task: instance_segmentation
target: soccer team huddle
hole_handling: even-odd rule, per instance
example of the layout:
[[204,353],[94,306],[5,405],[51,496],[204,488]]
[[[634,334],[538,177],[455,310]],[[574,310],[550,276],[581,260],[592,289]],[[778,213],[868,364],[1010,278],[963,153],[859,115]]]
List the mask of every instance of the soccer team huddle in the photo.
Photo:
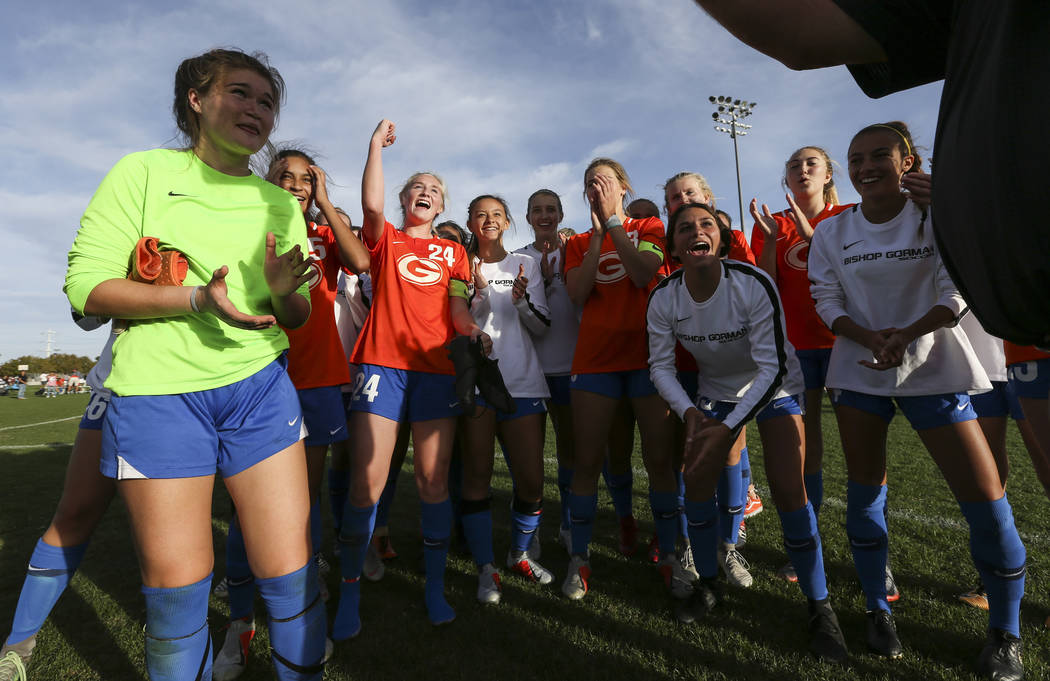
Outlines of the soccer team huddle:
[[[454,622],[457,606],[446,599],[444,577],[450,543],[459,532],[477,566],[479,602],[499,603],[502,575],[559,587],[573,601],[601,588],[602,564],[589,560],[599,480],[604,476],[620,518],[620,551],[638,551],[630,459],[637,425],[655,531],[648,551],[684,625],[697,622],[752,579],[742,553],[745,508],[762,503],[751,492],[745,427],[756,429],[788,560],[778,575],[798,583],[806,601],[810,651],[823,660],[844,664],[850,655],[828,594],[818,522],[823,494],[820,407],[826,393],[834,406],[848,473],[846,528],[868,615],[866,647],[892,659],[904,654],[889,606],[898,594],[889,569],[886,515],[886,434],[896,408],[902,411],[943,473],[967,520],[979,586],[966,595],[989,610],[988,639],[978,664],[987,678],[1019,678],[1019,617],[1027,560],[1005,492],[1005,416],[1017,418],[1041,481],[1050,484],[1044,452],[1050,355],[993,339],[974,321],[939,257],[928,217],[930,181],[907,125],[896,121],[865,126],[850,140],[846,168],[862,202],[839,205],[831,159],[821,147],[801,146],[785,163],[788,209],[777,213],[753,200],[751,246],[714,205],[713,193],[701,173],[679,171],[664,184],[664,206],[634,200],[628,172],[613,158],[594,158],[581,180],[592,218],[588,231],[565,238],[560,194],[538,187],[523,208],[534,242],[508,253],[502,241],[512,221],[510,205],[496,193],[477,196],[467,206],[465,227],[437,220],[447,207],[445,183],[435,172],[414,173],[389,207],[382,158],[396,140],[395,123],[382,120],[370,137],[361,188],[362,224],[358,227],[329,199],[324,172],[305,149],[282,148],[254,175],[249,160],[267,145],[285,86],[263,55],[215,49],[179,65],[173,110],[187,147],[132,153],[110,170],[87,208],[69,257],[65,293],[84,328],[117,320],[89,381],[92,389],[54,521],[36,545],[0,661],[0,679],[25,679],[36,636],[84,555],[91,535],[118,490],[127,506],[140,563],[146,607],[146,665],[151,679],[234,679],[244,671],[253,634],[255,593],[266,603],[273,667],[279,679],[320,679],[333,645],[361,634],[361,579],[379,579],[392,549],[386,520],[409,438],[420,503],[427,617],[435,626]],[[230,618],[215,654],[206,614],[214,585],[210,502],[216,473],[221,475],[237,510],[230,522],[221,592],[229,599]],[[560,542],[571,556],[566,574],[554,575],[538,553],[548,412],[557,437]],[[498,365],[509,401],[468,383],[467,405],[448,344],[460,336]],[[182,279],[158,286],[130,276],[128,261],[147,236],[185,260]],[[334,620],[327,618],[319,502],[330,447],[328,481],[341,577]],[[493,528],[491,487],[497,439],[514,480],[510,528]]]

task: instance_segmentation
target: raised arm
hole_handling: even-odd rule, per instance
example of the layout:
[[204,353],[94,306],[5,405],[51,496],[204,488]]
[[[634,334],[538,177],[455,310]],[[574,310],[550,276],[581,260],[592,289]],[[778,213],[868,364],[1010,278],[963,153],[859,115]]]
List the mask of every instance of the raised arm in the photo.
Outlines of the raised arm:
[[314,185],[314,198],[317,206],[321,211],[334,235],[340,254],[341,263],[353,273],[358,274],[368,270],[370,266],[370,257],[368,251],[357,237],[353,233],[347,219],[338,213],[327,195],[326,178],[324,171],[318,166],[309,166]]
[[512,301],[522,323],[534,336],[543,336],[550,327],[550,314],[543,281],[537,262],[531,257],[526,260],[527,265],[520,265],[518,275],[515,280],[512,291]]
[[363,231],[369,243],[378,243],[386,223],[384,212],[384,196],[385,188],[382,163],[382,149],[393,144],[396,139],[394,122],[384,119],[377,126],[370,140],[367,158],[362,180],[362,187]]

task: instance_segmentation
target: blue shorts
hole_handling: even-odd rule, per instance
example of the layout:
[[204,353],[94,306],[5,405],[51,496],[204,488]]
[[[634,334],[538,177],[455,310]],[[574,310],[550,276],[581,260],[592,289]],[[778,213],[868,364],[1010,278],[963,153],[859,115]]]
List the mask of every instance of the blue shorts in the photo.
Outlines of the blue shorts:
[[[788,415],[802,415],[804,411],[804,399],[802,395],[780,397],[772,401],[759,411],[755,418],[755,423],[761,423],[771,418]],[[725,401],[714,401],[704,398],[698,398],[697,403],[698,407],[706,416],[723,421],[736,407],[738,403]]]
[[1013,387],[1017,398],[1038,399],[1045,400],[1050,398],[1050,357],[1037,360],[1012,364],[1008,368],[1009,381]]
[[970,396],[971,403],[978,418],[1004,418],[1008,415],[1015,420],[1020,420],[1024,418],[1020,405],[1010,383],[1006,381],[992,381],[992,391],[976,394]]
[[677,378],[679,383],[693,402],[696,403],[698,396],[698,371],[677,371]]
[[361,364],[353,380],[353,388],[349,412],[358,411],[378,415],[401,423],[406,421],[410,423],[443,418],[454,418],[462,413],[454,388],[455,376],[398,369],[366,364]]
[[[515,412],[509,414],[496,410],[479,395],[476,398],[476,405],[488,408],[495,410],[497,423],[509,421],[522,417],[535,414],[546,413],[547,410],[543,398],[513,398],[516,408]],[[468,419],[471,416],[467,414]]]
[[298,396],[285,370],[286,362],[282,356],[248,378],[220,388],[172,395],[112,396],[104,419],[101,470],[106,477],[121,479],[187,478],[221,473],[223,477],[230,477],[291,446],[303,438],[303,421]]
[[643,397],[656,394],[657,390],[651,380],[648,368],[638,370],[600,373],[577,374],[571,375],[570,390],[591,392],[615,399]]
[[301,389],[297,391],[307,432],[303,445],[310,446],[319,446],[347,440],[346,415],[340,386],[326,386],[315,388]]
[[93,390],[88,404],[79,426],[80,429],[91,430],[102,430],[104,418],[112,392],[104,390]]
[[831,355],[831,348],[817,348],[819,349],[796,350],[796,355],[799,361],[803,376],[805,389],[810,390],[824,388]]
[[923,430],[976,419],[977,415],[970,400],[970,396],[964,393],[921,396],[878,396],[847,390],[832,390],[832,401],[835,406],[849,406],[879,416],[888,424],[895,415],[894,400],[915,430]]
[[570,395],[570,376],[566,375],[549,375],[545,377],[551,395],[550,400],[553,404],[560,406],[568,406],[571,404]]

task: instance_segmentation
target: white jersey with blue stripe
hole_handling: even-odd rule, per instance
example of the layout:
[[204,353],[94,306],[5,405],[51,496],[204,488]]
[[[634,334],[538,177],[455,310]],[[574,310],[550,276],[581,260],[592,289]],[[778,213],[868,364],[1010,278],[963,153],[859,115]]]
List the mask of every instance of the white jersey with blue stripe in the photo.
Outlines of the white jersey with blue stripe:
[[650,375],[660,394],[680,417],[694,404],[678,381],[675,363],[675,342],[679,343],[696,358],[699,371],[698,395],[704,399],[738,403],[723,422],[733,430],[751,419],[772,400],[804,392],[804,382],[794,348],[787,339],[781,302],[773,281],[757,267],[734,261],[722,261],[723,275],[714,294],[703,302],[696,302],[686,287],[683,270],[677,271],[658,285],[650,295],[647,311]]

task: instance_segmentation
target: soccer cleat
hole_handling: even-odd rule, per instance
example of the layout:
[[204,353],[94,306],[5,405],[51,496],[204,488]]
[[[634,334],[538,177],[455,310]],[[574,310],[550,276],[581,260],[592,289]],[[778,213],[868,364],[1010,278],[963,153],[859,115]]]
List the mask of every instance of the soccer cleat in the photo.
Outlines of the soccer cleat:
[[718,552],[719,562],[729,584],[737,587],[746,588],[751,586],[753,579],[749,571],[750,566],[734,545],[723,543]]
[[978,582],[976,586],[968,592],[958,595],[957,599],[973,607],[985,610],[989,609],[986,590],[982,582]]
[[500,602],[501,598],[501,585],[500,574],[493,563],[488,563],[480,568],[478,579],[477,598],[480,603],[485,604],[496,604]]
[[779,569],[776,576],[778,578],[788,582],[794,583],[798,583],[798,577],[793,565],[790,561]]
[[978,670],[981,677],[995,681],[1021,681],[1024,675],[1021,655],[1022,651],[1021,639],[999,629],[989,629],[986,645],[980,654],[978,661]]
[[628,557],[632,556],[637,552],[638,544],[638,527],[637,522],[633,515],[629,515],[619,518],[619,552],[623,555]]
[[558,542],[564,546],[571,559],[572,553],[571,528],[559,528]]
[[212,590],[212,594],[216,597],[222,599],[227,599],[229,594],[228,591],[228,579],[224,576]]
[[589,588],[589,581],[591,573],[589,562],[582,557],[577,555],[573,555],[568,566],[568,572],[562,586],[562,591],[565,596],[571,600],[580,600],[585,596]]
[[253,618],[232,620],[226,627],[226,632],[223,644],[213,663],[213,681],[230,681],[240,676],[245,670],[249,647],[256,632]]
[[385,574],[385,564],[380,556],[375,544],[370,542],[367,549],[362,567],[362,576],[369,581],[376,582],[381,580]]
[[673,597],[680,600],[688,599],[693,591],[693,583],[694,577],[687,571],[683,567],[677,556],[673,554],[668,554],[659,561],[657,568],[666,586]]
[[694,558],[690,543],[687,539],[679,550],[677,557],[683,570],[687,571],[691,583],[699,579],[700,577],[695,567]]
[[540,538],[539,528],[537,528],[533,535],[527,548],[526,553],[531,560],[538,561],[542,554],[542,548]]
[[654,533],[649,542],[647,548],[647,558],[649,562],[658,563],[660,559],[659,545],[657,536]]
[[747,531],[745,521],[741,520],[739,527],[738,534],[738,538],[736,543],[737,549],[742,548],[746,545],[747,541]]
[[755,489],[752,487],[748,489],[747,498],[743,513],[743,518],[749,518],[759,515],[764,509],[763,502]]
[[903,656],[903,649],[897,634],[891,612],[880,609],[867,612],[868,621],[867,628],[867,643],[870,650],[877,654],[890,659],[896,659]]
[[542,584],[550,584],[553,580],[553,574],[533,559],[528,552],[518,552],[510,551],[507,557],[507,564],[508,568],[532,582]]
[[901,595],[892,573],[888,564],[887,563],[885,571],[885,584],[886,600],[891,603],[900,600]]
[[700,578],[692,584],[692,593],[687,600],[677,602],[675,606],[675,617],[680,624],[692,624],[707,615],[717,604],[720,599],[717,583],[717,578]]
[[328,575],[332,567],[320,552],[315,555],[315,560],[317,568],[318,574],[322,576]]
[[848,655],[848,650],[837,618],[827,598],[821,601],[809,600],[809,622],[810,638],[809,649],[817,658],[841,664],[846,662]]
[[389,535],[377,535],[372,537],[372,543],[378,553],[379,557],[385,561],[396,558],[398,555],[392,545]]
[[27,666],[36,642],[35,635],[15,645],[4,646],[0,655],[0,681],[27,681]]

